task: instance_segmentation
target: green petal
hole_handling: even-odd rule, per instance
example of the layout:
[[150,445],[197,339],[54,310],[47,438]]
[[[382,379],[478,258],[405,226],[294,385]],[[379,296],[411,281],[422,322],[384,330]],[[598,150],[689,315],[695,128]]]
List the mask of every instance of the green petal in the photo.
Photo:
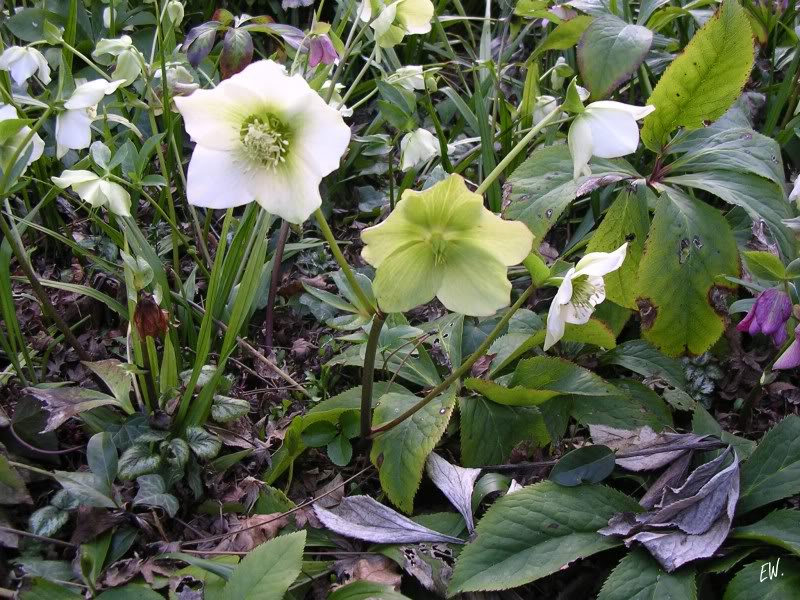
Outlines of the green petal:
[[472,192],[467,188],[463,178],[457,175],[451,175],[427,190],[420,192],[408,190],[404,193],[401,201],[398,205],[398,209],[402,209],[407,219],[419,225],[428,231],[453,232],[464,231],[474,227],[484,206],[481,196]]
[[489,316],[510,303],[511,285],[507,277],[507,267],[480,246],[470,242],[461,241],[448,243],[442,284],[436,295],[446,308],[452,311],[471,316]]
[[504,220],[484,207],[476,224],[471,229],[458,236],[459,240],[467,240],[479,246],[503,264],[509,266],[521,263],[530,253],[534,237],[526,225],[520,222]]
[[361,234],[361,238],[366,245],[362,251],[362,257],[370,264],[375,267],[379,267],[384,260],[404,246],[414,242],[422,242],[425,233],[422,228],[408,220],[398,204],[398,208],[383,222],[375,226],[365,229]]
[[428,33],[431,29],[431,21],[433,17],[434,9],[433,3],[429,0],[404,0],[399,5],[397,9],[396,21],[402,24],[406,31],[413,34]]
[[435,264],[434,255],[427,243],[412,242],[385,258],[379,267],[373,284],[373,288],[381,310],[388,313],[408,311],[433,299],[442,281],[442,268]]

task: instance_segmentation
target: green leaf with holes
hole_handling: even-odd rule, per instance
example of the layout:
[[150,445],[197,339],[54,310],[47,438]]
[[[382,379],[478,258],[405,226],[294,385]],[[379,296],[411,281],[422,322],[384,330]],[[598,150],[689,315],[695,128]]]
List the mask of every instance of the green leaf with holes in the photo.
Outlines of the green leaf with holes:
[[665,146],[671,133],[680,127],[695,129],[702,127],[704,122],[715,120],[722,116],[739,96],[748,78],[753,65],[755,51],[753,38],[748,19],[745,12],[736,0],[725,0],[720,8],[693,37],[681,55],[672,62],[663,74],[646,104],[656,106],[656,110],[645,118],[642,133],[642,140],[650,150],[659,151]]
[[[426,459],[441,437],[450,419],[455,403],[455,388],[450,388],[397,426],[378,436],[374,441],[370,457],[372,461],[379,469],[381,485],[391,501],[399,508],[410,514],[413,510],[414,497],[421,481]],[[373,421],[376,427],[397,417],[421,400],[413,394],[392,392],[382,396],[374,412]]]
[[724,291],[733,285],[716,276],[724,275],[739,276],[739,263],[736,242],[727,222],[718,210],[675,189],[667,189],[660,197],[639,270],[638,304],[642,321],[643,337],[667,355],[674,356],[686,351],[700,355],[713,345],[723,332],[727,308],[724,303]]

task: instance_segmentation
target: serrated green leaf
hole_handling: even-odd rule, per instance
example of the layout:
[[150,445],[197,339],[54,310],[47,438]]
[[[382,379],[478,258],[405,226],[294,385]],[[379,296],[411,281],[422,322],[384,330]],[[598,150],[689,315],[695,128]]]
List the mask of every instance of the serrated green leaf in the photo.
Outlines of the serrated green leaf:
[[603,98],[608,96],[630,77],[637,70],[647,54],[653,42],[653,32],[645,27],[629,24],[614,15],[605,15],[594,20],[584,32],[577,49],[578,64],[584,84],[590,91],[593,98]]
[[549,390],[560,394],[602,396],[618,395],[619,391],[604,380],[590,371],[566,360],[545,356],[539,356],[520,361],[509,383],[510,386],[521,386],[536,390]]
[[615,348],[599,357],[602,365],[618,365],[645,377],[658,377],[676,388],[683,389],[686,385],[684,369],[679,360],[665,356],[645,340],[630,340],[619,345]]
[[409,600],[407,596],[395,591],[393,587],[391,586],[365,580],[359,580],[340,587],[330,594],[327,600],[371,600],[375,599],[388,600]]
[[97,596],[97,600],[163,600],[163,596],[157,592],[148,585],[144,584],[131,583],[120,587],[107,590]]
[[759,521],[751,525],[735,528],[729,537],[735,539],[756,541],[781,547],[800,556],[800,511],[796,510],[785,509],[774,511]]
[[193,452],[201,459],[212,459],[218,454],[221,448],[221,440],[216,436],[199,427],[194,426],[186,428],[186,441]]
[[[608,396],[570,396],[569,414],[582,425],[595,424],[627,429],[634,428],[646,425],[657,431],[673,425],[670,409],[657,394],[639,382],[630,380],[615,380],[614,383],[619,390],[619,394]],[[557,403],[561,399],[557,399],[552,402]],[[541,410],[546,413],[545,406]]]
[[800,417],[793,415],[788,416],[765,435],[750,458],[741,467],[741,491],[737,507],[737,514],[744,514],[754,509],[800,492]]
[[637,549],[623,558],[604,583],[597,600],[697,600],[697,593],[694,569],[683,569],[675,573],[667,573],[645,550]]
[[353,453],[353,449],[351,444],[347,437],[341,434],[338,434],[329,442],[326,449],[328,456],[333,463],[338,466],[343,467],[349,464]]
[[[372,463],[379,468],[381,485],[391,501],[399,508],[408,513],[413,512],[413,501],[419,486],[427,457],[441,437],[450,419],[455,403],[455,389],[451,388],[429,403],[423,408],[394,428],[378,436],[373,445],[370,456]],[[392,420],[421,400],[415,395],[391,392],[383,396],[374,412],[373,421],[377,426]]]
[[137,478],[138,491],[134,499],[134,504],[141,506],[158,507],[163,509],[170,517],[174,517],[179,507],[178,499],[173,495],[167,492],[166,484],[164,480],[160,475],[153,474],[141,476]]
[[610,252],[617,249],[624,243],[628,243],[625,259],[621,267],[603,277],[605,285],[607,299],[620,306],[636,309],[637,274],[647,235],[650,225],[649,215],[646,199],[637,195],[626,188],[621,191],[607,212],[600,225],[588,244],[587,252]]
[[[797,591],[800,587],[800,561],[777,557],[773,557],[759,560],[746,566],[736,574],[726,588],[724,600],[751,600],[755,598],[762,600],[792,600],[797,598]],[[771,568],[778,569],[777,575],[770,578]]]
[[225,597],[246,600],[282,600],[289,587],[300,574],[306,537],[306,531],[301,531],[280,536],[262,544],[248,554],[235,569],[224,589]]
[[218,395],[214,399],[211,410],[211,415],[213,420],[219,423],[227,423],[245,416],[250,410],[250,404],[247,400]]
[[29,524],[31,532],[37,535],[51,537],[56,533],[66,524],[69,519],[69,513],[51,505],[48,505],[32,513],[29,519]]
[[693,354],[702,354],[719,338],[724,329],[724,317],[720,299],[715,299],[719,289],[733,287],[728,282],[713,279],[720,274],[738,275],[739,270],[738,251],[728,223],[717,210],[676,190],[667,189],[659,201],[639,269],[638,305],[642,319],[643,337],[670,357],[687,351]]
[[121,479],[131,480],[146,474],[152,473],[158,469],[161,464],[161,456],[153,454],[148,446],[144,444],[134,444],[122,453],[119,459],[119,469],[118,474]]
[[464,381],[465,388],[478,392],[493,402],[508,406],[525,406],[534,407],[562,393],[557,391],[532,389],[520,386],[510,388],[491,381],[475,378],[469,378]]
[[615,454],[609,447],[601,445],[591,445],[572,450],[559,459],[551,471],[550,476],[551,480],[561,486],[574,487],[583,484],[596,484],[604,480],[613,472],[615,464]]
[[753,276],[770,281],[780,281],[784,279],[786,275],[785,267],[778,257],[771,253],[763,251],[744,251],[742,254],[748,270]]
[[695,129],[722,116],[740,94],[748,78],[753,65],[755,50],[752,34],[747,16],[736,0],[725,0],[720,8],[692,38],[682,54],[671,63],[662,76],[649,98],[647,104],[656,106],[656,110],[645,118],[641,134],[644,144],[653,151],[659,151],[667,143],[669,135],[679,127]]
[[508,205],[505,212],[507,218],[524,222],[540,242],[573,200],[589,193],[599,187],[624,179],[640,177],[629,163],[623,160],[610,160],[594,158],[591,163],[592,175],[574,179],[573,161],[566,144],[538,148],[509,177],[507,188],[510,192]]
[[458,557],[449,589],[450,594],[473,591],[487,591],[507,589],[526,584],[566,568],[571,562],[620,545],[622,540],[602,536],[596,532],[606,526],[610,517],[617,512],[641,512],[641,508],[635,500],[617,491],[598,485],[569,488],[561,487],[552,482],[541,482],[505,496],[492,505],[478,524],[474,541],[467,545]]
[[311,423],[301,432],[301,439],[306,446],[314,448],[324,446],[331,442],[337,436],[337,428],[332,421],[322,420]]

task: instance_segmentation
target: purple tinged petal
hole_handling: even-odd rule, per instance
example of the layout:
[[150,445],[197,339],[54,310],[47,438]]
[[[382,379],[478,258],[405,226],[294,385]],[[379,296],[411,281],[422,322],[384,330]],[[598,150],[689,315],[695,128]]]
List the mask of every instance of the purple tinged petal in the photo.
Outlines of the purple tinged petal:
[[773,366],[773,370],[784,370],[796,368],[800,365],[800,342],[796,339],[778,359]]
[[772,335],[773,342],[776,347],[780,348],[785,342],[788,337],[788,333],[786,331],[785,325],[779,329],[774,333]]
[[323,52],[323,57],[322,62],[325,64],[333,64],[339,57],[337,52],[332,42],[328,36],[325,35],[320,37],[321,45]]
[[324,56],[324,52],[321,44],[319,38],[315,38],[310,40],[309,60],[308,61],[309,66],[312,68],[316,67],[319,63],[323,61]]
[[776,288],[765,290],[758,298],[755,309],[756,315],[756,319],[760,324],[762,333],[770,335],[779,330],[786,322],[790,318],[792,308],[791,301],[786,293]]
[[755,320],[756,309],[756,304],[754,304],[743,320],[737,324],[736,329],[741,332],[746,332],[750,333],[750,328]]

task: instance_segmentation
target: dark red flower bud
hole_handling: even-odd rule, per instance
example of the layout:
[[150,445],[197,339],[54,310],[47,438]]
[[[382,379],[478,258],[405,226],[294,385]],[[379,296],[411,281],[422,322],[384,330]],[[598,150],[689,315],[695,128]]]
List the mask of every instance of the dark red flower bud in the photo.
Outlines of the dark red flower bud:
[[168,330],[169,318],[168,312],[162,309],[158,304],[152,295],[144,291],[140,291],[139,296],[134,313],[133,321],[139,336],[144,339],[148,336],[155,338],[164,336]]

